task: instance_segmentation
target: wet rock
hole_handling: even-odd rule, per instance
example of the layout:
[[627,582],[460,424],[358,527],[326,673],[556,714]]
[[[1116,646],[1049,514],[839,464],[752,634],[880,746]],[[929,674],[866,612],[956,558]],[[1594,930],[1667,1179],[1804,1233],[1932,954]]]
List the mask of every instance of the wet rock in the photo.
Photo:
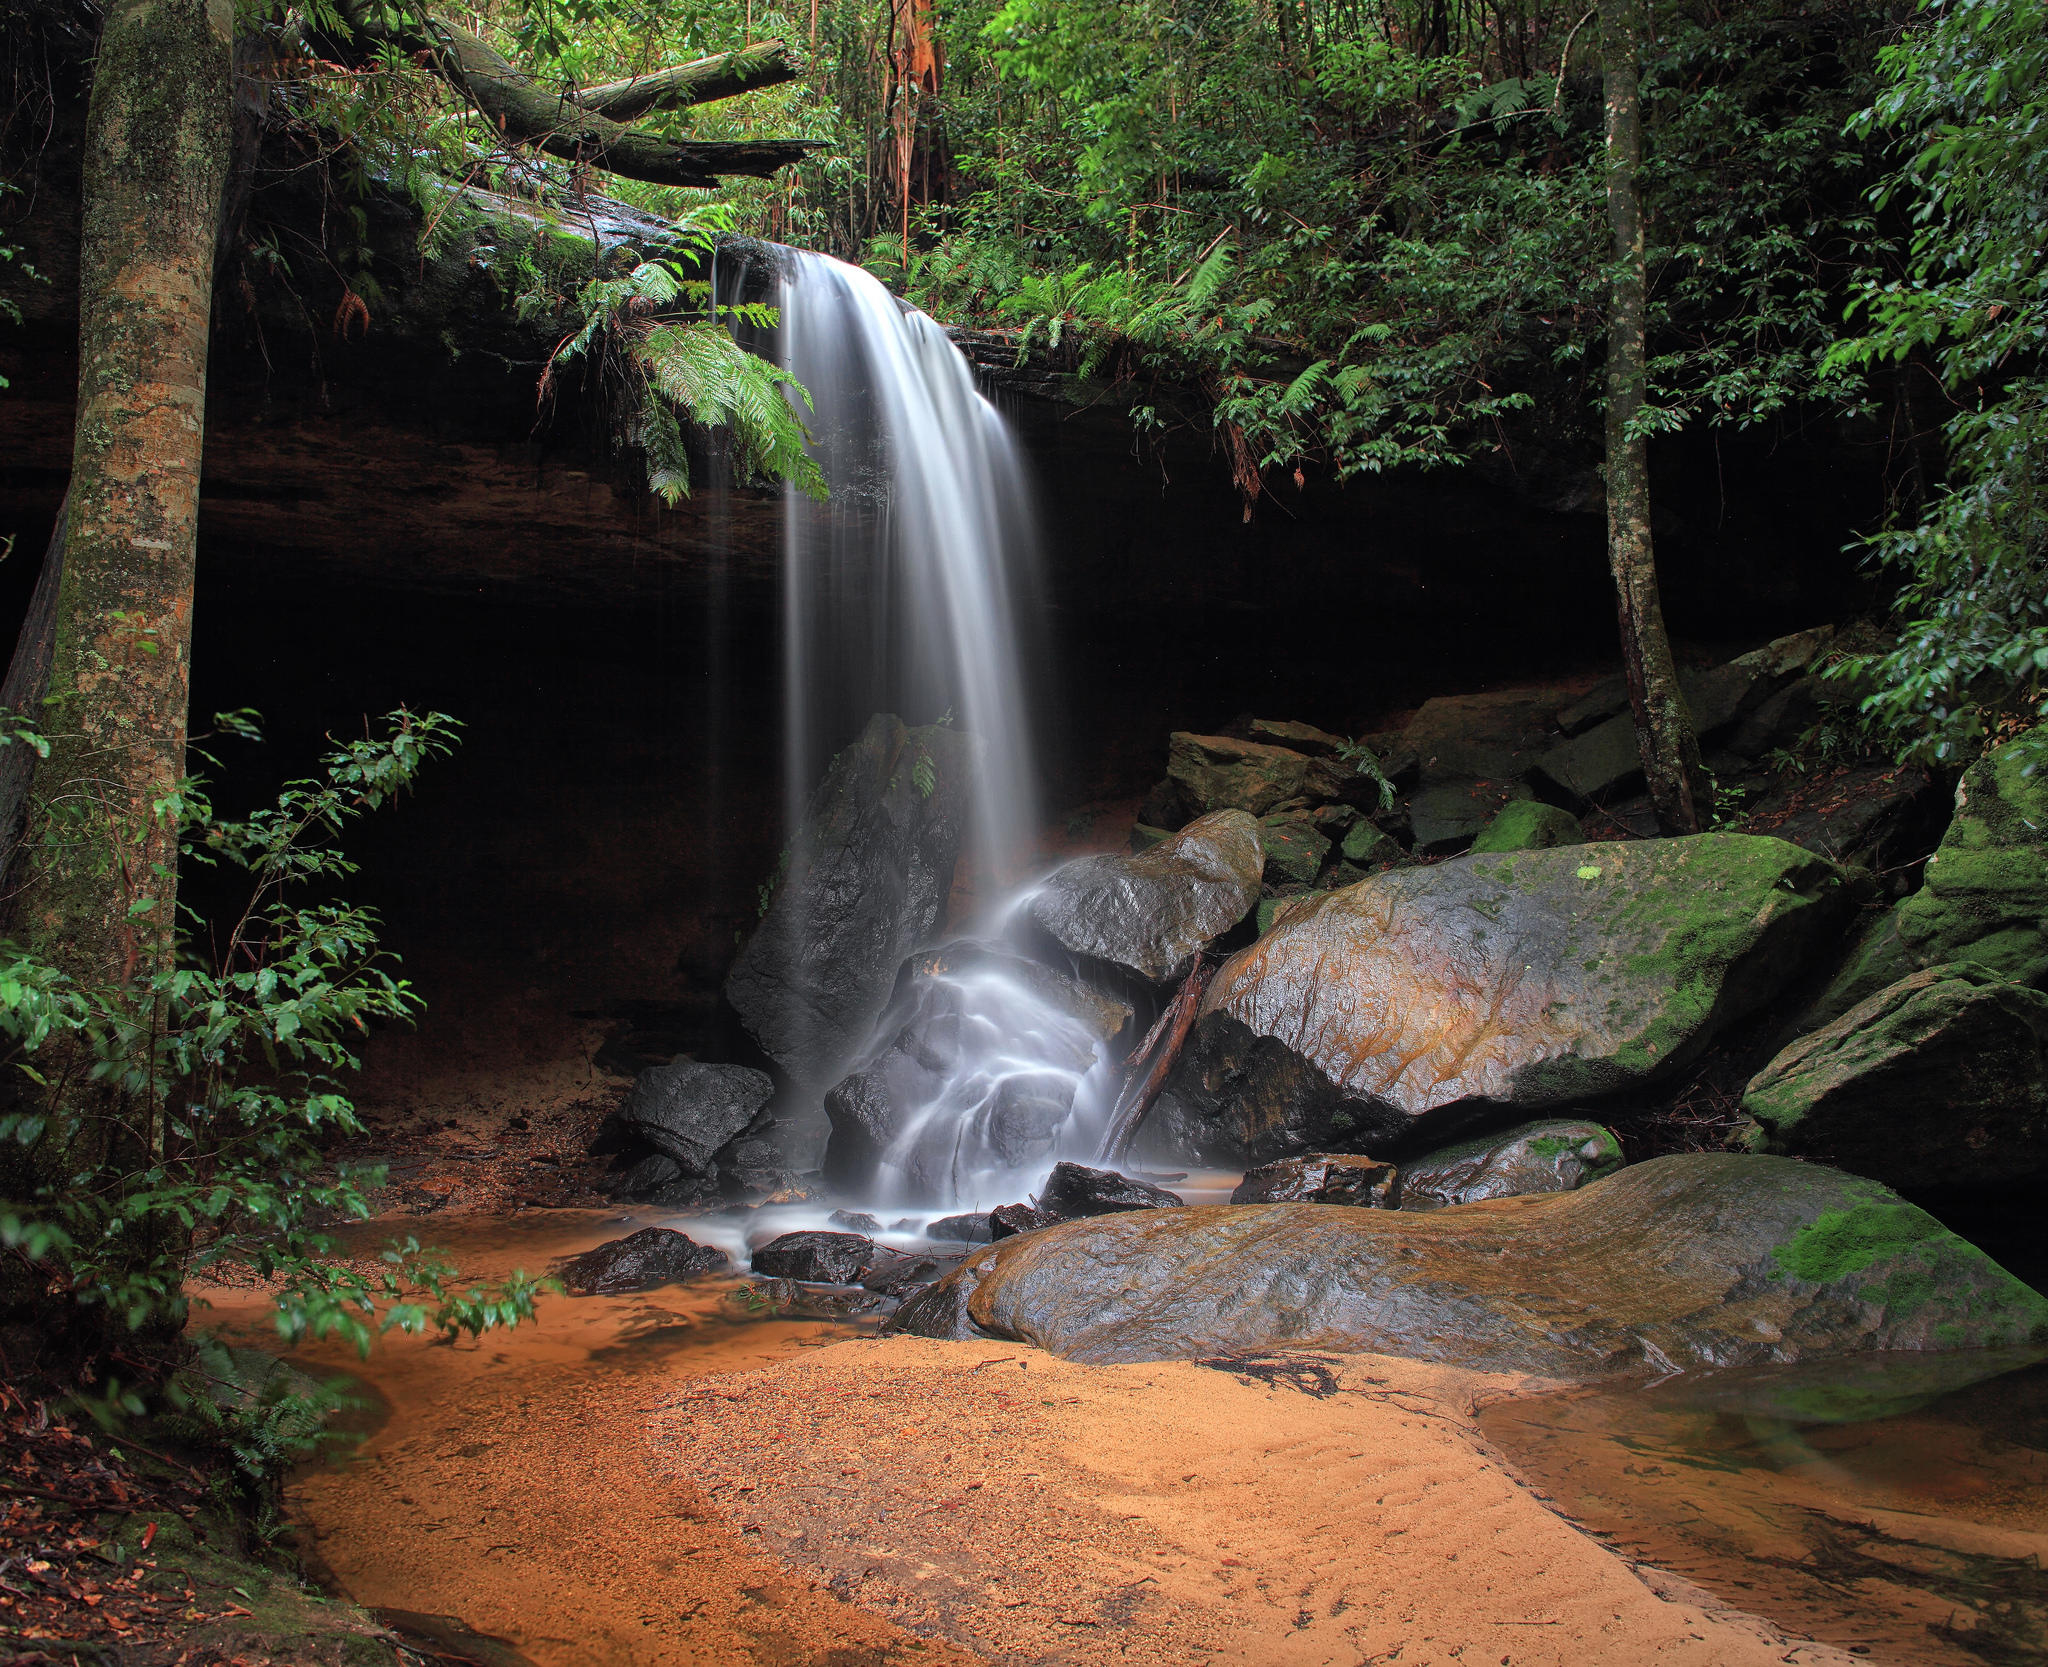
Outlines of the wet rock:
[[580,1295],[607,1295],[647,1290],[698,1277],[729,1272],[732,1264],[724,1251],[697,1243],[681,1232],[662,1228],[648,1228],[557,1263],[553,1270],[570,1292]]
[[1027,1204],[1007,1204],[990,1212],[989,1223],[992,1240],[999,1240],[1051,1225],[1061,1218]]
[[983,1212],[965,1212],[939,1218],[929,1223],[926,1229],[927,1237],[935,1241],[961,1243],[985,1243],[991,1241],[992,1231],[988,1214]]
[[1916,970],[1968,959],[2021,984],[2048,982],[2048,769],[2048,728],[2036,728],[1971,766],[1955,791],[1956,816],[1926,866],[1923,888],[1898,904],[1865,935],[1809,1016],[1808,1023],[1826,1022]]
[[894,1299],[900,1299],[915,1290],[930,1284],[958,1265],[960,1258],[908,1255],[883,1251],[857,1281],[866,1289]]
[[1265,854],[1264,879],[1267,884],[1296,883],[1306,885],[1314,884],[1334,843],[1307,816],[1297,814],[1263,818],[1258,827]]
[[1503,852],[1584,844],[1585,836],[1578,820],[1565,810],[1534,800],[1519,800],[1507,804],[1475,839],[1471,847],[1475,853]]
[[1298,890],[1288,894],[1262,899],[1257,906],[1255,913],[1255,923],[1258,934],[1262,935],[1271,930],[1274,924],[1292,907],[1307,900],[1312,894],[1304,890]]
[[669,1157],[684,1175],[699,1176],[712,1172],[718,1150],[752,1124],[774,1093],[772,1080],[764,1073],[741,1066],[681,1059],[641,1072],[613,1119],[629,1140]]
[[1150,826],[1142,822],[1134,822],[1128,840],[1128,850],[1134,855],[1148,850],[1172,837],[1172,831],[1163,827]]
[[1247,727],[1249,740],[1289,749],[1312,758],[1339,759],[1351,744],[1344,738],[1299,721],[1282,721],[1254,718]]
[[875,1258],[877,1248],[865,1235],[811,1230],[786,1233],[752,1251],[751,1266],[755,1273],[802,1282],[841,1285],[853,1283]]
[[1871,1351],[1985,1348],[2048,1341],[2048,1302],[1926,1214],[1874,1182],[1790,1159],[1693,1153],[1648,1161],[1571,1192],[1505,1198],[1424,1213],[1279,1204],[1136,1212],[1064,1224],[981,1250],[897,1315],[897,1327],[923,1336],[1008,1338],[1087,1363],[1204,1358],[1298,1349],[1386,1353],[1483,1370],[1526,1372],[1575,1381],[1858,1355]]
[[2048,995],[2011,983],[1973,962],[1923,968],[1855,1006],[1835,1021],[1788,1046],[1748,1083],[1741,1109],[1761,1124],[1774,1150],[1820,1156],[1849,1170],[1904,1187],[2009,1185],[2048,1169]]
[[1038,1212],[1064,1220],[1124,1211],[1176,1207],[1184,1203],[1180,1196],[1144,1181],[1115,1172],[1064,1161],[1055,1166],[1035,1201]]
[[1234,808],[1259,817],[1288,801],[1319,802],[1340,797],[1343,778],[1351,772],[1286,748],[1229,737],[1176,732],[1169,739],[1168,777],[1188,805],[1201,814]]
[[1403,862],[1407,854],[1395,840],[1369,821],[1358,821],[1345,834],[1339,851],[1344,861],[1366,871]]
[[773,1277],[755,1280],[729,1295],[729,1300],[755,1316],[842,1319],[873,1312],[885,1305],[881,1295],[865,1290],[833,1290],[787,1278]]
[[1317,1153],[1278,1161],[1250,1170],[1231,1195],[1231,1204],[1301,1202],[1392,1208],[1396,1186],[1396,1165],[1365,1155]]
[[1448,856],[1465,850],[1489,826],[1505,804],[1528,791],[1517,785],[1461,781],[1426,783],[1411,796],[1407,809],[1416,856]]
[[[964,1170],[1025,1167],[1050,1155],[1081,1079],[1130,1023],[1131,1007],[1022,955],[1008,944],[962,939],[909,958],[868,1056],[824,1097],[832,1133],[825,1157],[825,1177],[841,1186],[866,1186],[886,1162],[912,1198],[950,1197]],[[1039,1070],[1017,1074],[1009,1058],[1026,1036]],[[950,1096],[948,1115],[927,1120],[924,1112]]]
[[1837,926],[1846,901],[1843,874],[1827,861],[1780,841],[1726,833],[1471,857],[1460,862],[1390,871],[1360,885],[1305,899],[1221,968],[1207,991],[1194,1032],[1146,1129],[1172,1159],[1257,1164],[1307,1151],[1421,1152],[1512,1106],[1539,1110],[1637,1087],[1679,1070],[1730,1023],[1772,998]]
[[883,713],[834,760],[808,807],[765,915],[726,980],[725,995],[756,1044],[799,1086],[825,1085],[836,1079],[868,1040],[902,960],[929,936],[941,916],[965,833],[973,749],[970,738],[947,727],[911,728]]
[[1843,863],[1858,863],[1875,868],[1925,855],[1942,830],[1943,806],[1926,771],[1910,766],[1875,764],[1847,768],[1814,777],[1797,776],[1776,786],[1753,807],[1743,823],[1749,831],[1768,833]]
[[1418,756],[1422,784],[1447,781],[1505,783],[1517,778],[1547,746],[1550,727],[1557,711],[1569,697],[1551,687],[1527,687],[1476,694],[1438,697],[1425,702],[1402,735]]
[[683,1177],[682,1167],[672,1158],[663,1153],[648,1153],[629,1166],[613,1183],[610,1196],[619,1200],[634,1200],[648,1197],[665,1186]]
[[1435,1151],[1399,1169],[1397,1204],[1403,1210],[1432,1209],[1496,1198],[1572,1190],[1617,1170],[1624,1160],[1620,1143],[1604,1125],[1582,1120],[1554,1120],[1533,1123]]
[[882,1231],[882,1222],[872,1214],[839,1209],[832,1212],[828,1219],[833,1224],[847,1231],[871,1235]]
[[1027,929],[1069,953],[1160,985],[1182,978],[1199,949],[1242,919],[1257,898],[1264,865],[1260,825],[1242,810],[1225,810],[1201,817],[1170,838],[1135,856],[1098,855],[1066,863],[1045,878],[1020,911]]

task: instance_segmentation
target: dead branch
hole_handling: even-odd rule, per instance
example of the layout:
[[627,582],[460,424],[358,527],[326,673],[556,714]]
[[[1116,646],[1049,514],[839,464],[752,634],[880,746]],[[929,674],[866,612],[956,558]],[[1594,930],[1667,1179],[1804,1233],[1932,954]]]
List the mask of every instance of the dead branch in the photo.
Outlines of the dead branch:
[[630,123],[655,110],[677,109],[718,100],[796,79],[799,72],[782,40],[770,40],[648,74],[580,89],[571,95],[577,105],[620,123]]

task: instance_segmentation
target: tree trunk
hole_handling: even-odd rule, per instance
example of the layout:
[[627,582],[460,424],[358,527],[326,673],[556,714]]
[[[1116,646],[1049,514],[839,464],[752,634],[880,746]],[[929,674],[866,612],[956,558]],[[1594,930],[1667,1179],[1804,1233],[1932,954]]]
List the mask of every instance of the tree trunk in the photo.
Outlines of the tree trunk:
[[1659,819],[1668,832],[1697,833],[1708,798],[1700,758],[1661,611],[1652,540],[1646,440],[1631,432],[1646,400],[1647,280],[1639,188],[1642,128],[1638,83],[1637,0],[1599,0],[1606,113],[1606,179],[1612,255],[1607,364],[1606,483],[1610,563],[1617,590],[1621,642],[1642,764]]
[[726,53],[643,75],[575,90],[570,94],[575,103],[619,123],[630,123],[655,110],[686,108],[794,80],[798,72],[783,41],[767,40]]
[[[37,768],[16,927],[36,950],[88,989],[133,988],[168,964],[174,939],[178,828],[167,802],[185,771],[189,657],[212,276],[232,125],[232,0],[113,0],[97,59],[86,133],[80,261],[80,376],[69,504],[43,724],[52,752]],[[106,1153],[117,1129],[148,1143],[154,1109],[85,1087],[83,1049],[50,1048],[38,1059],[52,1083],[52,1119],[38,1163],[46,1177]]]
[[[61,580],[69,500],[68,494],[58,508],[53,533],[0,690],[0,709],[41,729],[55,641],[56,611]],[[26,825],[29,797],[35,773],[36,755],[30,747],[17,741],[0,748],[0,885],[5,882]]]

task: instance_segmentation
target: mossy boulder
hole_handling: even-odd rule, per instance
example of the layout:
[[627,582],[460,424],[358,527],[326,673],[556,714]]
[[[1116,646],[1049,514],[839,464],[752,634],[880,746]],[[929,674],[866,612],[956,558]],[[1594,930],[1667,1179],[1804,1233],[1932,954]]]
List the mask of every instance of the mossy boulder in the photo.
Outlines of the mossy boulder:
[[1317,1149],[1420,1153],[1525,1107],[1529,1112],[1638,1088],[1681,1069],[1732,1022],[1773,998],[1837,927],[1845,905],[1845,875],[1827,860],[1769,837],[1715,835],[1483,855],[1431,867],[1398,869],[1291,906],[1257,942],[1227,960],[1208,989],[1194,1034],[1149,1124],[1161,1157],[1254,1164]]
[[1475,854],[1551,848],[1584,843],[1584,832],[1577,818],[1561,808],[1534,800],[1521,800],[1508,803],[1475,839],[1471,848]]
[[[1204,816],[1133,856],[1108,854],[1075,859],[1055,870],[1023,901],[1016,928],[1025,935],[1049,941],[1065,953],[1153,984],[1177,982],[1203,946],[1241,921],[1258,898],[1266,860],[1262,826],[1242,810],[1224,810]],[[1323,839],[1305,822],[1297,824],[1315,839]]]
[[1340,854],[1344,861],[1365,870],[1392,865],[1404,861],[1407,855],[1393,838],[1368,820],[1358,820],[1346,831],[1340,846]]
[[1392,1201],[1399,1209],[1436,1209],[1493,1198],[1572,1190],[1616,1171],[1623,1163],[1623,1150],[1616,1136],[1602,1124],[1580,1119],[1538,1121],[1434,1151],[1400,1167]]
[[1963,962],[1915,971],[1784,1050],[1750,1081],[1741,1104],[1777,1151],[1824,1156],[1850,1170],[1909,1188],[1948,1184],[2005,1185],[2048,1168],[2048,995],[2009,982],[1975,963]]
[[1266,817],[1259,824],[1265,851],[1265,883],[1277,885],[1289,882],[1313,886],[1332,848],[1333,841],[1304,815]]
[[1693,1153],[1646,1162],[1571,1192],[1504,1198],[1424,1213],[1293,1203],[1160,1210],[1066,1224],[983,1250],[896,1316],[896,1327],[924,1336],[1006,1338],[1088,1363],[1205,1358],[1298,1349],[1386,1353],[1486,1370],[1527,1372],[1576,1381],[1908,1351],[2009,1347],[2048,1341],[2048,1301],[1926,1214],[1873,1181],[1782,1158]]
[[2048,726],[2010,742],[1966,771],[1957,789],[1955,817],[1927,866],[1922,890],[1901,901],[1867,933],[1809,1015],[1810,1023],[1825,1023],[1917,970],[1959,960],[1971,960],[2013,981],[2028,984],[2048,982]]

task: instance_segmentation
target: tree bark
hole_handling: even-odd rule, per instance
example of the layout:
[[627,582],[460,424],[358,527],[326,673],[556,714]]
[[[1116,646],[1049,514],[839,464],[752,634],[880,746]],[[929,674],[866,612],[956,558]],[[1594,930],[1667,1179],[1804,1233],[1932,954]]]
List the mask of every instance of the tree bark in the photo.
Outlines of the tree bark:
[[698,188],[715,186],[722,175],[768,177],[820,146],[812,141],[676,141],[628,127],[579,103],[566,87],[552,91],[503,57],[483,39],[434,15],[391,25],[380,22],[364,0],[355,0],[344,9],[359,39],[423,55],[440,75],[459,88],[502,135],[562,158],[649,183]]
[[1697,833],[1708,796],[1695,737],[1664,624],[1652,540],[1646,439],[1633,431],[1646,399],[1647,280],[1639,185],[1643,130],[1638,82],[1637,0],[1599,0],[1606,116],[1606,192],[1612,247],[1606,388],[1606,484],[1610,564],[1617,590],[1621,642],[1641,761],[1658,818],[1668,832]]
[[[185,772],[189,656],[213,264],[232,127],[232,0],[113,0],[96,64],[85,143],[80,271],[80,376],[69,505],[43,725],[52,749],[35,771],[33,816],[15,922],[31,946],[88,989],[133,989],[168,964],[174,943],[178,828],[168,801]],[[38,1058],[52,1084],[52,1118],[38,1164],[61,1175],[108,1149],[118,1127],[146,1141],[153,1107],[114,1103],[111,1090],[88,1090],[78,1059],[53,1046]]]
[[580,89],[571,95],[576,104],[620,123],[629,123],[655,110],[684,108],[795,80],[798,72],[783,41],[771,40],[649,74]]

